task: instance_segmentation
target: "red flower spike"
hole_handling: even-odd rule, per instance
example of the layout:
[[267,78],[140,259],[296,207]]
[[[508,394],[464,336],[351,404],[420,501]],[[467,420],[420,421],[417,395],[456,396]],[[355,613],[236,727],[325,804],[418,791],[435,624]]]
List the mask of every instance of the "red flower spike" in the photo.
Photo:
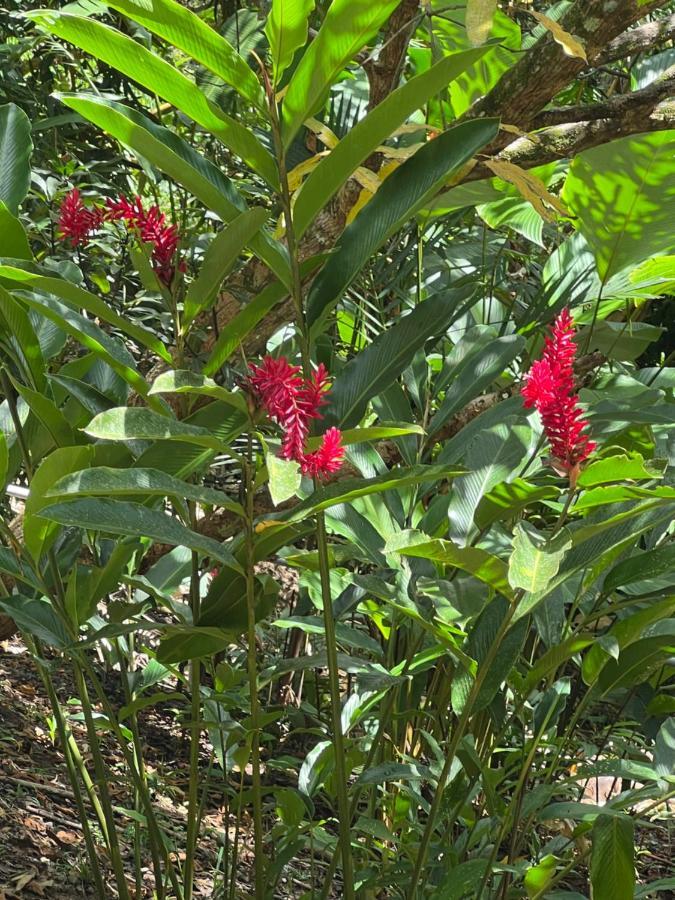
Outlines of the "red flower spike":
[[[116,201],[109,200],[106,213],[108,219],[115,221],[123,220],[129,228],[134,230],[141,241],[152,245],[152,257],[153,267],[158,277],[166,287],[170,287],[175,274],[173,261],[180,239],[179,232],[176,225],[166,223],[166,217],[155,204],[145,211],[141,197],[137,195],[132,202],[127,197],[121,197]],[[181,260],[178,265],[179,271],[185,271],[185,262]]]
[[521,391],[526,407],[535,407],[540,414],[545,433],[549,441],[556,466],[566,472],[575,480],[579,465],[593,452],[597,445],[584,432],[588,425],[579,406],[579,399],[575,391],[573,366],[576,349],[573,339],[574,329],[569,310],[563,309],[545,340],[545,346],[542,358],[534,363],[526,377],[526,382]]
[[305,453],[305,444],[309,431],[309,420],[321,418],[320,407],[326,403],[325,396],[329,389],[328,373],[322,363],[307,380],[302,377],[300,367],[291,364],[283,357],[276,359],[267,355],[259,366],[251,364],[250,383],[270,417],[282,427],[284,434],[282,445],[282,458],[299,462],[303,473],[316,477],[334,472],[340,468],[345,451],[340,445],[341,432],[335,428],[329,429],[324,436],[320,447],[312,453]]
[[86,246],[92,233],[99,228],[105,215],[104,210],[95,208],[90,210],[84,206],[78,189],[74,188],[64,198],[60,207],[58,225],[59,234],[64,241],[69,241],[72,247]]

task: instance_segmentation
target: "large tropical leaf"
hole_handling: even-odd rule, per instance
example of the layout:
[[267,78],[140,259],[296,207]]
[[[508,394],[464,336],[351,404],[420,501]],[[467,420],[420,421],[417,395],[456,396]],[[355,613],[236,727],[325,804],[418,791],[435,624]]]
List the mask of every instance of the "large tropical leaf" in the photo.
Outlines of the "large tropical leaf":
[[386,179],[373,198],[346,229],[335,252],[314,281],[309,297],[307,314],[309,323],[314,326],[343,293],[368,259],[379,247],[433,197],[451,175],[465,164],[497,134],[498,124],[495,119],[480,119],[458,125],[426,144]]
[[16,214],[19,206],[26,195],[30,184],[30,159],[33,147],[31,139],[31,128],[29,119],[23,111],[13,103],[0,106],[0,201],[4,203],[11,213]]
[[294,205],[294,220],[296,231],[300,237],[305,232],[320,209],[324,206],[362,162],[381,144],[416,110],[422,107],[430,97],[440,92],[450,81],[483,56],[487,49],[481,48],[448,55],[427,71],[413,78],[393,92],[361,120],[311,172],[299,193]]
[[314,7],[314,0],[273,0],[265,27],[265,33],[269,42],[272,67],[273,84],[278,84],[284,72],[292,62],[295,52],[306,44],[308,32],[308,22],[309,16]]
[[131,38],[112,28],[90,18],[69,13],[42,10],[27,14],[38,24],[50,32],[96,57],[142,85],[171,104],[213,135],[273,186],[278,185],[278,172],[274,159],[247,127],[226,114],[205,96],[196,84],[172,65]]
[[283,103],[283,143],[288,147],[304,121],[317,111],[326,98],[331,86],[342,69],[375,34],[401,0],[380,0],[374,3],[370,0],[332,0],[318,34],[308,47],[290,81]]
[[675,129],[624,138],[583,152],[573,160],[563,192],[563,201],[578,219],[578,226],[594,253],[600,278],[606,282],[611,276],[652,256],[672,249],[675,224]]

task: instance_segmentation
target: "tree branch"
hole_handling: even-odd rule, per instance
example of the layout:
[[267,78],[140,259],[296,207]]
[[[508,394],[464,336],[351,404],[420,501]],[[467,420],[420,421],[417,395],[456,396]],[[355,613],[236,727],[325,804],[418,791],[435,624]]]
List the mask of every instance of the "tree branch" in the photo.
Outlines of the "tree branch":
[[675,38],[675,14],[650,22],[619,35],[590,60],[593,66],[604,65],[644,51],[653,50],[656,45]]

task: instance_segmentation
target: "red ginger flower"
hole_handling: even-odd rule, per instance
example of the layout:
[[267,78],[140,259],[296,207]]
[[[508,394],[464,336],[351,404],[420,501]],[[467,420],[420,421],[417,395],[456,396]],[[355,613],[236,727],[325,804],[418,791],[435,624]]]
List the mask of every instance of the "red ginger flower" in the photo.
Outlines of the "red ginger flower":
[[546,435],[550,444],[555,464],[573,477],[579,466],[593,451],[597,445],[584,432],[588,425],[579,406],[579,398],[575,391],[573,365],[576,349],[573,339],[574,329],[569,310],[563,309],[545,340],[545,346],[542,358],[534,363],[526,377],[526,382],[521,392],[524,398],[526,407],[535,407],[540,414]]
[[251,364],[250,383],[258,395],[269,416],[281,426],[284,432],[282,444],[282,458],[299,462],[303,473],[316,477],[334,472],[340,468],[345,451],[340,445],[341,432],[336,428],[329,429],[323,437],[320,447],[312,453],[305,453],[305,443],[308,435],[310,419],[321,419],[320,408],[326,403],[325,396],[329,389],[328,373],[322,363],[308,379],[302,377],[300,367],[290,364],[284,356],[277,359],[267,355],[260,366]]
[[[173,261],[180,239],[179,231],[175,224],[167,224],[165,216],[155,204],[146,210],[139,195],[132,201],[123,196],[117,201],[108,200],[107,218],[111,220],[123,220],[129,228],[134,230],[141,241],[152,245],[152,261],[156,274],[165,286],[170,286],[175,274]],[[186,264],[182,260],[178,266],[180,271],[184,271]]]
[[61,237],[64,241],[69,241],[72,247],[85,246],[88,242],[91,233],[99,228],[105,215],[104,210],[97,208],[89,209],[84,206],[78,189],[74,188],[66,195],[61,204],[59,213],[58,228]]

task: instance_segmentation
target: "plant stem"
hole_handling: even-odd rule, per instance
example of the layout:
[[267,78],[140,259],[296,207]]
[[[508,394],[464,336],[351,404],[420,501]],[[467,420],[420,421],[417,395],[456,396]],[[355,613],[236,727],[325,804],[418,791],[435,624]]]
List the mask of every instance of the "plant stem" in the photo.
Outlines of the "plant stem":
[[[193,900],[195,857],[199,831],[199,758],[201,730],[200,726],[201,704],[201,662],[198,657],[191,660],[190,667],[191,714],[190,731],[190,746],[186,854],[184,873],[184,900]],[[198,557],[193,551],[190,590],[193,624],[198,621],[200,608]]]
[[263,848],[262,791],[260,767],[260,705],[258,691],[258,678],[256,640],[256,614],[254,568],[255,561],[254,542],[254,475],[252,459],[252,442],[249,435],[248,458],[244,465],[245,481],[246,537],[246,591],[247,613],[247,663],[251,712],[251,749],[254,837],[255,900],[263,900],[265,893],[265,878]]
[[341,703],[335,622],[333,614],[330,581],[330,569],[324,516],[321,511],[317,515],[317,543],[323,605],[323,611],[330,690],[333,742],[335,761],[340,840],[343,874],[343,897],[347,900],[354,898],[353,867],[351,848],[351,812],[348,799],[344,744],[341,717]]
[[518,605],[520,596],[512,601],[489,649],[477,672],[465,705],[451,739],[444,764],[433,799],[425,829],[421,840],[408,894],[408,900],[414,900],[417,896],[417,888],[426,859],[437,816],[440,810],[443,793],[459,743],[464,736],[472,711],[472,707],[478,695],[484,680],[498,652],[502,640],[506,633]]

